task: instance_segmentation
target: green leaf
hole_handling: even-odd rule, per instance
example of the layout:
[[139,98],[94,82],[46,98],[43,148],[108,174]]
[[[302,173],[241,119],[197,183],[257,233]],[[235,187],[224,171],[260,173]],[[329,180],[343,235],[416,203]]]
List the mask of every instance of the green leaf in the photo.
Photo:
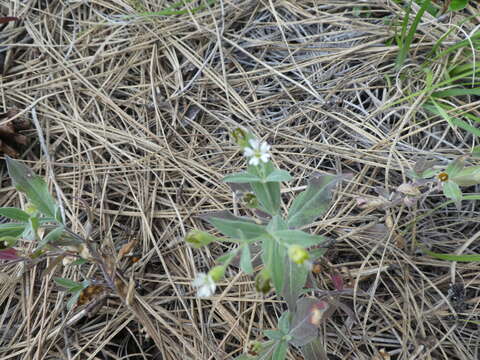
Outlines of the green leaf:
[[269,182],[267,183],[250,183],[251,186],[261,206],[264,211],[271,215],[275,215],[278,213],[280,206],[280,184],[277,182]]
[[20,223],[22,224],[16,223],[7,223],[5,224],[0,224],[0,237],[9,236],[13,237],[17,237],[21,236],[24,232],[28,224],[24,223]]
[[83,258],[80,258],[74,261],[70,264],[69,265],[69,266],[82,265],[88,262],[89,261]]
[[[430,105],[432,104],[427,103],[422,106],[433,114],[442,116],[449,124],[450,126],[454,127],[456,126],[473,134],[480,137],[480,129],[479,129],[460,119],[459,118],[450,116],[443,107],[444,105],[443,103],[441,107],[438,103],[434,102],[435,106]],[[468,114],[464,114],[465,117],[469,117]],[[450,108],[446,110],[451,110]]]
[[432,93],[432,97],[441,98],[445,98],[454,96],[475,95],[480,95],[480,88],[461,88],[455,87],[457,88],[452,88],[445,90]]
[[459,173],[464,167],[465,166],[464,157],[459,157],[454,161],[450,163],[447,167],[445,171],[448,175],[450,179],[450,177],[454,177],[459,174]]
[[454,176],[449,178],[451,179],[450,180],[460,186],[470,186],[478,184],[480,184],[480,166],[469,166],[464,168],[460,171]]
[[56,278],[53,279],[58,285],[64,287],[68,289],[74,288],[78,286],[81,286],[81,283],[78,283],[74,281],[68,279],[56,277]]
[[282,342],[278,342],[272,354],[272,360],[284,360],[286,357],[288,347],[288,343],[285,341],[280,341]]
[[7,236],[3,236],[1,237],[0,238],[0,249],[9,248],[10,248],[16,245],[18,239],[17,237]]
[[242,172],[240,173],[236,173],[229,175],[225,176],[222,180],[225,182],[230,183],[246,183],[257,182],[261,182],[261,178],[257,176],[259,175]]
[[278,321],[279,328],[285,335],[289,333],[290,327],[290,313],[289,311],[285,311],[281,316]]
[[214,215],[211,217],[204,217],[209,222],[225,235],[233,238],[240,239],[244,239],[251,240],[256,238],[266,233],[266,229],[265,226],[259,225],[251,221],[240,218],[233,215],[229,215],[228,218],[219,218]]
[[62,236],[65,230],[63,226],[60,226],[50,231],[39,243],[37,247],[37,250],[41,249],[46,245],[49,243],[54,243],[58,241]]
[[267,164],[262,163],[261,168],[253,166],[248,166],[248,173],[255,174],[262,179],[263,182],[260,183],[256,182],[250,183],[250,185],[262,207],[262,209],[268,213],[272,216],[278,214],[280,207],[280,184],[277,182],[265,182],[266,178],[276,170],[274,166],[271,162],[265,163]]
[[18,190],[24,192],[29,201],[43,214],[47,216],[55,217],[57,206],[53,198],[50,194],[47,186],[44,180],[40,177],[34,174],[33,171],[23,164],[7,156],[6,157],[6,161],[9,174]]
[[448,9],[451,11],[457,11],[462,10],[467,6],[468,2],[468,0],[451,0],[450,4]]
[[20,209],[11,207],[3,207],[5,208],[0,208],[0,216],[3,216],[8,218],[11,219],[19,221],[26,222],[30,219],[30,215]]
[[77,302],[82,290],[81,290],[74,292],[68,301],[66,305],[68,311],[70,311]]
[[306,190],[299,194],[293,203],[289,211],[287,222],[289,228],[297,228],[311,223],[320,216],[328,209],[332,195],[332,189],[338,180],[338,176],[325,175],[324,176],[314,177],[310,180]]
[[240,267],[246,274],[251,275],[252,275],[254,270],[253,269],[250,250],[248,244],[244,244],[241,255],[240,263]]
[[437,259],[450,261],[465,262],[476,262],[480,261],[480,254],[470,254],[460,255],[452,254],[436,253],[425,249],[424,252],[428,255]]
[[285,335],[282,331],[278,330],[265,330],[264,333],[265,336],[272,340],[282,340],[283,336]]
[[281,230],[275,231],[270,233],[273,237],[277,239],[282,243],[286,245],[299,245],[306,248],[312,246],[318,245],[327,240],[322,236],[309,234],[303,231],[299,230]]
[[262,245],[262,259],[265,266],[268,270],[271,276],[272,281],[276,291],[280,294],[283,288],[284,278],[285,263],[286,253],[286,248],[280,244],[273,238],[267,235],[263,238]]
[[288,181],[292,180],[292,177],[287,171],[278,169],[275,169],[266,177],[265,182],[281,182]]
[[40,228],[40,223],[38,217],[34,216],[31,216],[27,225],[22,235],[25,239],[32,241],[33,241],[37,240],[38,232],[39,226]]
[[462,193],[459,187],[459,185],[451,181],[446,181],[448,182],[443,183],[443,192],[446,197],[453,200],[454,202],[459,203],[462,199]]
[[282,295],[285,299],[291,312],[294,313],[296,309],[296,301],[299,297],[303,290],[306,282],[309,271],[305,264],[297,264],[293,262],[289,259],[287,259],[286,269],[285,274],[284,287],[282,291]]
[[328,357],[325,350],[323,345],[320,339],[317,337],[301,348],[302,355],[304,356],[305,360],[326,360],[329,358]]
[[221,256],[216,259],[217,262],[226,265],[228,265],[233,259],[237,254],[239,249],[237,248]]

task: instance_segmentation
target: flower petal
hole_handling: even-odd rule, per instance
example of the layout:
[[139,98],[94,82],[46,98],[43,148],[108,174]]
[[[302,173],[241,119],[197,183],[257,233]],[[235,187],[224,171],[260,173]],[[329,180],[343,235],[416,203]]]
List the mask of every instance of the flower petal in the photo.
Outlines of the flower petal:
[[251,148],[248,147],[244,148],[244,156],[246,157],[250,157],[254,155],[254,150]]
[[266,142],[262,142],[260,146],[260,151],[263,153],[265,153],[269,151],[270,149],[270,144],[269,146]]
[[260,145],[258,140],[256,139],[251,139],[250,138],[249,143],[251,146],[253,150],[258,150]]
[[192,286],[196,288],[198,288],[202,287],[205,283],[207,279],[207,274],[203,273],[198,273],[194,280],[192,282]]
[[262,162],[267,163],[269,161],[270,155],[270,154],[269,154],[266,153],[262,154],[260,158]]
[[255,156],[252,156],[249,161],[249,165],[251,165],[255,166],[259,165],[259,158]]

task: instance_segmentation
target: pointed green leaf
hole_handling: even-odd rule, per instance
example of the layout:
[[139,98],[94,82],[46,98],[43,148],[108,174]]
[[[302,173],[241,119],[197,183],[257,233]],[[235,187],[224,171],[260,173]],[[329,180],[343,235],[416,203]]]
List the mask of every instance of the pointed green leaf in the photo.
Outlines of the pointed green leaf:
[[299,230],[281,230],[279,231],[271,232],[270,234],[277,239],[282,243],[286,245],[299,245],[306,248],[312,246],[318,245],[327,240],[322,236],[309,234],[303,231]]
[[257,182],[261,182],[261,178],[258,177],[258,175],[245,172],[240,172],[242,173],[236,173],[229,175],[226,176],[221,180],[227,183],[246,183]]
[[68,311],[70,311],[74,306],[77,302],[82,290],[80,290],[73,293],[72,294],[66,305]]
[[46,244],[51,243],[55,244],[62,236],[65,230],[63,226],[60,226],[50,231],[39,243],[37,247],[37,250],[42,249]]
[[279,342],[278,342],[272,354],[272,360],[284,360],[286,357],[288,347],[288,343],[285,341],[281,341]]
[[53,279],[58,285],[64,287],[68,289],[74,288],[80,285],[81,287],[81,283],[78,283],[74,281],[68,279],[56,277],[56,278]]
[[297,196],[290,209],[287,222],[289,228],[297,228],[311,223],[320,216],[328,209],[332,195],[332,190],[339,178],[337,176],[325,175],[324,176],[314,177],[310,180],[306,190]]
[[449,176],[450,177],[454,177],[458,175],[465,166],[465,158],[463,157],[459,157],[454,161],[450,163],[447,167],[445,171]]
[[295,312],[296,308],[296,302],[305,286],[305,285],[309,271],[305,264],[297,264],[293,262],[289,259],[287,259],[286,269],[285,274],[284,287],[282,291],[282,295],[285,299],[291,312]]
[[280,340],[283,338],[284,334],[282,331],[278,330],[266,330],[263,332],[266,337],[272,340]]
[[278,214],[280,207],[280,184],[277,182],[270,182],[266,183],[250,183],[251,186],[261,206],[261,209],[271,215]]
[[460,186],[470,186],[480,184],[480,166],[469,166],[464,168],[460,171],[454,176],[450,176],[450,180]]
[[265,182],[284,182],[292,180],[292,177],[287,171],[278,169],[275,169],[266,177]]
[[33,173],[33,171],[23,164],[7,156],[6,161],[9,174],[18,190],[24,192],[29,201],[43,214],[47,216],[55,217],[57,206],[53,198],[50,194],[47,186],[44,180],[40,177]]
[[258,237],[266,233],[266,229],[265,226],[259,225],[251,221],[232,215],[225,216],[224,218],[215,217],[215,214],[211,216],[204,216],[203,218],[209,222],[225,235],[236,239],[240,239],[244,238],[250,240]]
[[278,321],[278,325],[280,330],[282,331],[284,335],[288,334],[290,329],[290,313],[289,311],[285,311],[281,316]]
[[443,183],[443,192],[446,197],[452,200],[457,203],[459,203],[462,199],[462,193],[459,187],[459,185],[451,181],[446,181],[448,182]]
[[273,239],[271,236],[264,236],[262,243],[262,259],[264,264],[266,268],[270,272],[272,281],[277,292],[280,293],[283,288],[284,278],[285,263],[286,253],[286,248]]
[[0,224],[0,237],[9,236],[13,237],[17,237],[21,236],[24,232],[28,224],[24,223],[20,223],[22,224],[16,223],[7,223],[5,224]]
[[0,216],[3,216],[8,218],[11,219],[19,221],[26,222],[30,219],[30,215],[20,209],[11,207],[3,207],[5,208],[0,208]]
[[273,173],[275,169],[274,165],[270,162],[264,164],[262,162],[261,169],[254,166],[248,166],[248,172],[252,174],[256,174],[259,178],[263,179],[261,183],[255,182],[250,184],[263,210],[272,215],[278,214],[280,207],[280,184],[277,182],[265,182],[265,180],[269,174]]
[[305,360],[328,360],[328,357],[323,345],[320,339],[317,337],[301,348],[302,355],[304,356]]
[[449,7],[449,10],[452,11],[457,11],[462,10],[467,6],[468,2],[468,0],[451,0]]
[[441,260],[451,261],[464,262],[479,262],[480,260],[480,254],[469,254],[461,255],[451,254],[437,253],[424,249],[425,253],[430,256]]
[[249,246],[249,244],[245,244],[243,247],[241,255],[240,264],[241,269],[248,275],[252,275],[254,270],[253,269],[251,256]]

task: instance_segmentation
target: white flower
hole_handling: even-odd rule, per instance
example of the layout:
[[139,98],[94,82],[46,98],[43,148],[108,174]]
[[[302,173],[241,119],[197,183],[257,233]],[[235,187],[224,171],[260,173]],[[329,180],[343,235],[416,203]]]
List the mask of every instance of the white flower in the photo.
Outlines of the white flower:
[[249,143],[251,147],[244,147],[244,154],[248,159],[250,157],[249,164],[255,166],[259,165],[260,161],[265,163],[269,161],[270,155],[268,152],[270,150],[270,146],[265,142],[260,142],[255,139],[249,139]]
[[192,287],[197,288],[197,296],[200,297],[208,297],[213,295],[215,291],[216,287],[215,283],[211,276],[207,274],[203,273],[199,273],[196,277],[192,283]]

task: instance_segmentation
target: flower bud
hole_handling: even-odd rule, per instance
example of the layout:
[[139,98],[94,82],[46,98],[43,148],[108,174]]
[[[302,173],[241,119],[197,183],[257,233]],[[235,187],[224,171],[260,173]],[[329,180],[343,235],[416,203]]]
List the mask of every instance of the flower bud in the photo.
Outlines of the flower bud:
[[257,291],[266,294],[271,290],[271,279],[270,275],[266,269],[265,269],[260,272],[260,274],[259,272],[255,278],[255,287]]
[[191,230],[187,235],[185,239],[186,242],[195,248],[201,248],[199,247],[205,246],[217,240],[218,239],[214,236],[213,236],[206,232],[198,230]]
[[244,195],[243,200],[248,208],[257,208],[259,207],[259,203],[257,198],[255,194],[251,193],[248,193]]
[[83,244],[82,244],[80,245],[79,246],[79,254],[83,259],[88,260],[93,260],[93,258],[87,246]]
[[231,136],[236,144],[240,146],[242,148],[246,146],[247,146],[248,138],[247,134],[244,130],[240,128],[236,128],[233,132],[232,130]]
[[208,274],[214,282],[216,282],[220,281],[223,277],[225,273],[225,266],[223,265],[218,265],[211,269]]
[[31,203],[26,203],[24,211],[29,215],[33,215],[38,210],[35,205],[34,205]]
[[307,260],[308,260],[309,256],[308,252],[301,246],[299,245],[291,245],[288,249],[288,254],[290,258],[294,263],[298,264],[302,264]]
[[65,256],[62,261],[62,264],[65,266],[67,266],[73,263],[76,259],[76,257],[72,256]]

